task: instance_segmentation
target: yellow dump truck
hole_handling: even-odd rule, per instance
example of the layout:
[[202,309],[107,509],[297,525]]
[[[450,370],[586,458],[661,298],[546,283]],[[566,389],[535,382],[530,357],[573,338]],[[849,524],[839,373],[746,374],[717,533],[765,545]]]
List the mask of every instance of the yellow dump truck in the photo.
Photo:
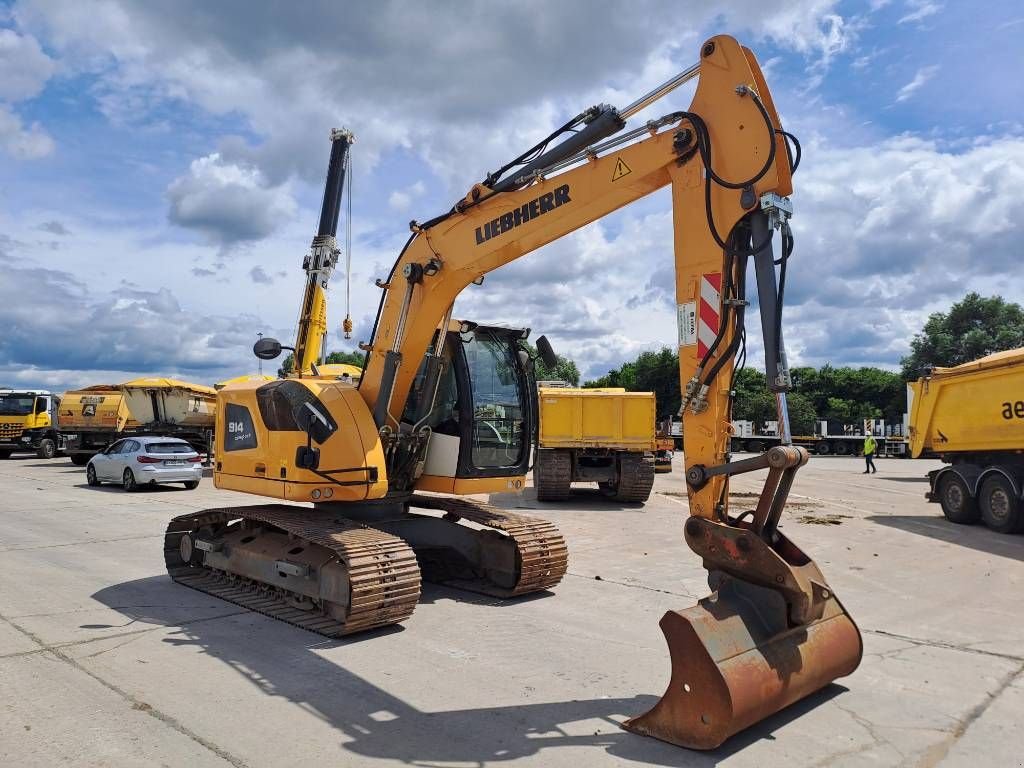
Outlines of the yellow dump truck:
[[215,419],[216,390],[211,387],[160,377],[144,377],[117,385],[98,385],[65,393],[59,411],[59,427],[64,451],[76,465],[84,465],[94,455],[116,440],[127,435],[147,434],[178,437],[187,440],[199,453],[208,453],[212,444]]
[[142,425],[131,416],[127,403],[118,385],[101,384],[66,392],[61,400],[58,412],[58,429],[63,442],[63,450],[73,463],[79,466],[85,465],[91,456],[99,452],[125,432],[135,432]]
[[949,465],[929,473],[930,488],[927,499],[940,504],[946,517],[954,523],[971,524],[980,518],[991,529],[1007,534],[1024,528],[1024,348],[988,355],[972,362],[949,368],[935,368],[922,378],[909,384],[908,399],[910,447],[913,457],[938,456]]
[[655,428],[656,413],[654,393],[628,392],[623,389],[576,389],[540,381],[538,388],[538,445],[534,461],[533,478],[538,500],[548,501],[569,499],[572,482],[596,483],[609,496],[623,502],[646,502],[654,482],[656,441]]
[[45,390],[23,389],[0,389],[0,459],[7,459],[14,453],[33,452],[40,458],[49,459],[54,457],[63,447],[55,425],[57,413],[62,399]]

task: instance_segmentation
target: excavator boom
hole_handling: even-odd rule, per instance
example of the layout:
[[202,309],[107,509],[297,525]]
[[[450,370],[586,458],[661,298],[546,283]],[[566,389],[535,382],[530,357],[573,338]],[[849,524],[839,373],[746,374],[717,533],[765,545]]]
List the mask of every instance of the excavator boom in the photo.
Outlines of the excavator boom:
[[[687,491],[691,517],[685,527],[686,542],[703,560],[714,593],[693,609],[667,613],[662,623],[673,660],[673,681],[658,707],[624,726],[680,745],[710,749],[741,729],[855,669],[862,655],[860,634],[811,559],[777,529],[796,471],[808,458],[805,450],[785,444],[758,458],[732,462],[728,454],[733,368],[746,332],[746,285],[749,262],[753,261],[769,386],[775,395],[785,443],[789,435],[786,395],[790,383],[780,323],[785,271],[794,241],[789,226],[794,159],[755,55],[728,36],[716,36],[702,45],[699,63],[627,108],[626,116],[645,107],[682,82],[699,76],[692,106],[605,141],[624,116],[603,105],[580,115],[577,132],[564,154],[555,149],[477,185],[446,214],[418,226],[387,279],[360,389],[379,427],[388,431],[403,407],[434,330],[461,291],[491,271],[663,187],[672,187],[678,333]],[[756,510],[737,517],[730,513],[728,488],[731,475],[769,468],[769,477]],[[579,153],[581,133],[597,142]],[[777,254],[771,241],[777,232],[782,246]]]

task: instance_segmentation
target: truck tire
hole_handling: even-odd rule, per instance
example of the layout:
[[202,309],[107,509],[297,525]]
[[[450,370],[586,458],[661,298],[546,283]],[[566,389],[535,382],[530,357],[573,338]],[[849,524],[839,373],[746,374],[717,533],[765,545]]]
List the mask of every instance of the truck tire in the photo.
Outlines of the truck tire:
[[12,450],[0,450],[0,460],[5,460],[10,458],[13,452]]
[[36,452],[37,457],[41,459],[53,459],[57,453],[57,449],[55,441],[49,438],[43,438],[40,442]]
[[653,457],[636,454],[622,454],[619,458],[619,480],[615,487],[612,496],[616,501],[631,503],[646,503],[653,487],[655,472],[655,465]]
[[534,487],[539,501],[563,501],[568,499],[571,493],[572,471],[572,456],[570,451],[545,449],[539,449],[536,455],[533,472]]
[[753,453],[761,453],[765,451],[765,446],[763,442],[759,440],[752,440],[746,443],[746,451]]
[[90,457],[86,454],[70,454],[69,458],[72,463],[76,466],[85,466],[88,462]]
[[992,475],[983,482],[980,489],[978,500],[982,519],[986,526],[992,530],[1001,533],[1011,533],[1020,530],[1024,517],[1021,513],[1021,504],[1015,493],[1011,483],[1002,475]]
[[834,454],[838,456],[847,456],[850,452],[850,446],[845,440],[837,440],[832,447]]
[[979,513],[976,501],[970,494],[968,487],[961,477],[953,472],[947,472],[940,480],[937,487],[939,499],[944,515],[949,521],[957,524],[970,525],[976,523],[979,517]]
[[820,441],[815,447],[815,453],[818,455],[827,455],[832,453],[832,446],[826,441]]

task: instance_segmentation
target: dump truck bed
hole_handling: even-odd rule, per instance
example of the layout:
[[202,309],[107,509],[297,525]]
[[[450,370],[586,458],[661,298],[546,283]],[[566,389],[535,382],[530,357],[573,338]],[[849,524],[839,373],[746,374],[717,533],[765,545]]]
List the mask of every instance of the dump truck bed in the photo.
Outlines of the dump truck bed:
[[630,451],[652,451],[656,448],[655,429],[656,411],[654,394],[649,392],[628,392],[623,389],[594,389],[540,388],[538,392],[539,426],[539,443],[542,448],[601,448]]
[[916,458],[926,453],[935,454],[1024,450],[1024,348],[997,353],[956,367],[934,369],[931,375],[910,383],[910,434],[912,455]]
[[215,420],[216,390],[211,387],[164,378],[153,377],[136,379],[125,383],[120,387],[133,418],[143,424],[166,424],[204,429],[213,429]]
[[63,395],[58,412],[58,425],[61,430],[72,430],[81,432],[94,431],[116,431],[139,426],[138,422],[132,418],[124,397],[118,385],[98,385],[68,392]]

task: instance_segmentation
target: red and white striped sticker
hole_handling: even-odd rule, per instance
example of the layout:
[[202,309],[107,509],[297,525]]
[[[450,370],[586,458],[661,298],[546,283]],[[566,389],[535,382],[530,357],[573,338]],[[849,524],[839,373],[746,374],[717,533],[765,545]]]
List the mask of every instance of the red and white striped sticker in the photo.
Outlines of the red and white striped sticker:
[[718,333],[720,324],[722,273],[703,273],[700,282],[700,291],[697,330],[697,360],[703,360]]

